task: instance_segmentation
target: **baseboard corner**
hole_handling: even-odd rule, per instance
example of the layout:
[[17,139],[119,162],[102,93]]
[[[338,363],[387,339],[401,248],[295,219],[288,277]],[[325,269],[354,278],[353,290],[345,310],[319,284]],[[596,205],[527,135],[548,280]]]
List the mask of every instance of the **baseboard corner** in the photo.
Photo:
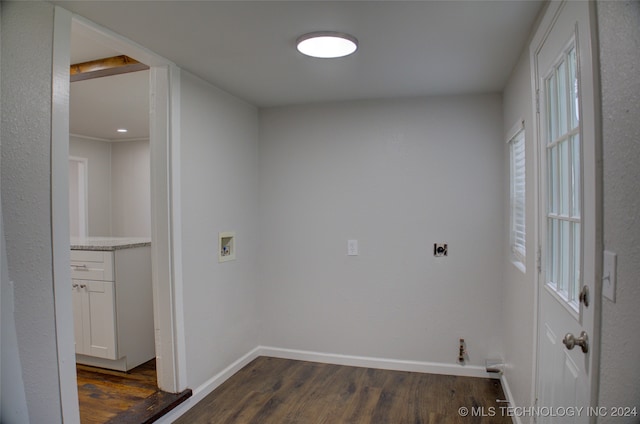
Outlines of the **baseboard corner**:
[[[484,367],[472,365],[464,365],[417,361],[392,359],[339,354],[272,347],[259,345],[193,390],[193,396],[156,422],[160,424],[167,424],[171,423],[180,417],[233,375],[256,358],[264,356],[286,359],[326,363],[340,365],[425,373],[451,375],[471,377],[496,378],[495,376],[487,372]],[[504,375],[501,375],[501,380],[505,394],[511,406],[513,401],[509,387]],[[514,417],[514,423],[522,424],[518,417]]]
[[195,389],[192,396],[169,413],[159,419],[156,423],[161,424],[170,424],[186,413],[190,409],[212,392],[219,386],[241,369],[259,356],[260,347],[256,347],[215,375]]
[[[507,405],[512,408],[517,406],[514,401],[512,392],[508,383],[506,375],[503,373],[500,378],[500,381],[507,401]],[[514,413],[511,417],[514,424],[522,424],[521,417]]]

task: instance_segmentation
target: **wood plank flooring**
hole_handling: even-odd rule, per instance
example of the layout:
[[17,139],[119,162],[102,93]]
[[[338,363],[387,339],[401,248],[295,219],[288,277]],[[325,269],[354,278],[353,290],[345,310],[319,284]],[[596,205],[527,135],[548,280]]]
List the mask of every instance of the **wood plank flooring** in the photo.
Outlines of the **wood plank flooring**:
[[126,373],[80,365],[76,365],[81,424],[127,423],[151,423],[191,396],[191,389],[179,394],[172,394],[160,391],[157,386],[157,376],[154,359]]
[[[452,423],[511,424],[511,418],[502,416],[500,407],[506,404],[497,404],[496,399],[505,399],[499,380],[478,378],[449,376],[352,367],[265,357],[259,357],[242,369],[177,420],[176,424],[321,424],[355,423],[359,424]],[[457,411],[463,406],[470,409],[484,407],[487,416],[491,407],[495,408],[495,417],[461,417]]]

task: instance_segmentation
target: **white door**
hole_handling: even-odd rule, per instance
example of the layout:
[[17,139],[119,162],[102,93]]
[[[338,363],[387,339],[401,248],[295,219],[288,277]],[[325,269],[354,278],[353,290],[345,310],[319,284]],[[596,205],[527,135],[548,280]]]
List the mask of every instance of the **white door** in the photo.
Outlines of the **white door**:
[[595,405],[597,393],[599,337],[598,331],[601,264],[600,188],[598,164],[597,116],[595,106],[595,81],[590,20],[592,13],[590,2],[567,1],[562,3],[551,3],[531,44],[531,53],[534,88],[537,100],[538,196],[539,209],[537,218],[539,247],[537,373],[536,390],[538,423],[585,423],[596,419],[588,408]]
[[119,358],[117,354],[116,335],[116,324],[114,282],[97,281],[85,280],[86,287],[83,313],[84,311],[85,327],[88,328],[88,333],[85,329],[85,353],[89,355],[114,360]]

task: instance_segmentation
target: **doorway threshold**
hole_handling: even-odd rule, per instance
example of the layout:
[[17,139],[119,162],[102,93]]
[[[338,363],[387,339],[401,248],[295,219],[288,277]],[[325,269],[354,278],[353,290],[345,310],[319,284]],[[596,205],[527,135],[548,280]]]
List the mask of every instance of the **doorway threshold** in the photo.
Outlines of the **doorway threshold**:
[[180,393],[176,394],[160,391],[158,391],[135,405],[131,408],[118,414],[107,422],[107,424],[147,424],[155,422],[160,418],[165,415],[192,396],[192,389],[187,389]]
[[129,423],[152,423],[168,413],[187,399],[193,395],[191,389],[175,394],[162,391],[158,388],[155,358],[139,366],[128,372],[117,371],[77,364],[77,378],[80,412],[80,420],[82,424]]

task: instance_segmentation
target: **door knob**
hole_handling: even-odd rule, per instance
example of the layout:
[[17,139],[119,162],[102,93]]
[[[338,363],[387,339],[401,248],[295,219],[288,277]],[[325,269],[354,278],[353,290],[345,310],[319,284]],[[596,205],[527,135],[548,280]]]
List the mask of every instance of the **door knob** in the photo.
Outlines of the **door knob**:
[[581,347],[583,353],[587,353],[589,349],[588,342],[588,336],[586,332],[582,330],[580,337],[576,338],[572,333],[567,333],[562,341],[568,350],[571,350],[577,345]]

